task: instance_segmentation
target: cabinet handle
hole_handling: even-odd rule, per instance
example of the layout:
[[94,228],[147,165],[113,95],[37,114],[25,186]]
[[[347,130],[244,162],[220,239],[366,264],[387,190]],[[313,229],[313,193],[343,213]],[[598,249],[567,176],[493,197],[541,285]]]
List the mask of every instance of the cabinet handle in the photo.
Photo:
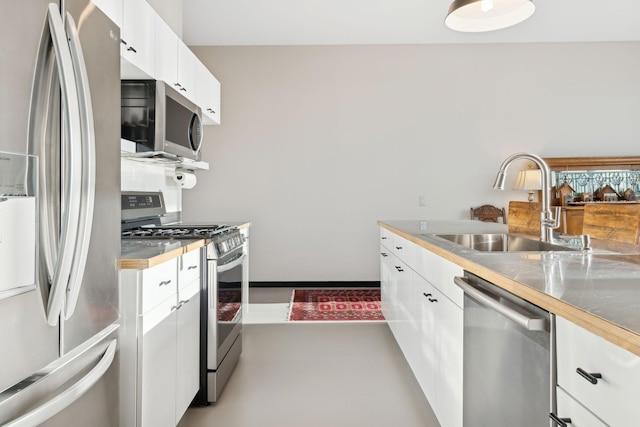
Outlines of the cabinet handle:
[[437,302],[438,300],[434,298],[428,298],[429,302],[434,303],[432,302]]
[[158,285],[158,287],[163,287],[161,286],[169,285],[172,281],[173,280],[168,280],[166,281],[161,281]]
[[207,112],[208,111],[213,114],[215,114],[215,110],[211,109],[212,108],[207,108]]
[[387,257],[388,255],[385,253],[381,253],[382,258],[383,257]]
[[397,251],[398,250],[402,250],[404,248],[400,246],[396,246]]
[[381,237],[382,240],[386,240],[387,238],[388,237],[383,237],[385,236]]
[[395,266],[396,270],[400,272],[401,272],[405,271],[399,266]]
[[190,266],[186,269],[190,270],[198,268],[198,267],[197,265],[193,265],[191,266]]
[[571,424],[572,423],[571,418],[561,418],[556,415],[557,414],[551,413],[550,412],[549,416],[558,426],[563,427],[567,427],[567,424]]
[[178,310],[184,305],[184,301],[180,301],[177,305],[172,307],[171,310],[172,311]]
[[424,296],[428,298],[432,296],[432,294],[430,293],[423,293]]
[[123,39],[121,37],[120,41],[122,44],[127,45],[127,42]]
[[185,91],[186,93],[187,89],[183,87],[182,87],[178,90],[183,91]]
[[181,84],[177,82],[173,84],[175,85],[174,86],[179,88],[180,86],[181,88]]
[[598,379],[602,379],[602,375],[599,373],[589,373],[584,370],[581,368],[577,368],[576,371],[578,374],[594,385],[598,383]]
[[131,52],[137,53],[137,51],[134,47],[130,46],[126,49],[129,51],[133,51]]

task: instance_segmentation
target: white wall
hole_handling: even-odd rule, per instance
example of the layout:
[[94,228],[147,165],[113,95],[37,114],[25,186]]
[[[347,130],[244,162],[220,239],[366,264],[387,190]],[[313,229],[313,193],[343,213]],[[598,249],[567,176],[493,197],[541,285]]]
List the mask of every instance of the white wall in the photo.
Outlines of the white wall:
[[[193,47],[194,51],[222,83],[222,126],[205,128],[203,159],[211,164],[211,171],[199,173],[197,187],[183,194],[183,217],[196,220],[249,220],[253,221],[251,278],[255,281],[339,281],[379,279],[377,219],[467,219],[469,207],[487,202],[505,207],[509,199],[526,200],[526,192],[494,191],[491,187],[499,166],[506,156],[518,151],[528,151],[545,157],[576,156],[638,155],[640,144],[640,43],[626,43],[274,47]],[[428,197],[428,207],[418,207],[419,195]],[[517,172],[515,166],[508,176],[512,182]]]

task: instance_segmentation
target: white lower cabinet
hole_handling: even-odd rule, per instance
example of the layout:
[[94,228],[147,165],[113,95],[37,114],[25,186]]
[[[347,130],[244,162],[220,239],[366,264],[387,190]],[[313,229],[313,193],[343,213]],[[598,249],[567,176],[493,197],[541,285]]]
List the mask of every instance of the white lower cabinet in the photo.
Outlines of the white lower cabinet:
[[381,295],[383,312],[392,332],[440,423],[444,427],[462,427],[463,407],[463,319],[462,296],[453,283],[454,276],[462,274],[461,268],[398,235],[391,235],[388,230],[381,229]]
[[176,324],[177,312],[173,310],[163,320],[143,335],[140,345],[141,349],[140,373],[141,392],[140,425],[145,426],[168,426],[175,425],[176,379]]
[[562,422],[566,423],[569,427],[606,427],[607,425],[585,408],[578,402],[560,388],[558,386],[557,391],[557,398],[558,416]]
[[[576,402],[595,418],[602,420],[608,426],[624,426],[637,425],[640,418],[640,406],[637,402],[640,391],[640,358],[624,349],[582,328],[563,318],[557,316],[556,323],[558,403],[557,416],[563,418],[571,418],[573,427],[574,411],[578,411],[572,401]],[[600,424],[581,424],[585,425],[602,425]]]
[[436,351],[436,334],[438,329],[437,320],[438,316],[436,302],[438,298],[434,287],[424,279],[417,275],[417,290],[419,305],[419,317],[418,322],[420,330],[418,357],[420,361],[414,370],[417,379],[425,395],[433,407],[435,406],[436,398],[436,375],[438,365]]
[[199,389],[200,307],[200,250],[196,250],[148,269],[121,271],[121,299],[122,323],[120,364],[121,368],[121,426],[176,426]]
[[436,359],[437,363],[436,374],[436,406],[434,410],[442,426],[462,427],[463,421],[463,310],[436,289],[434,295],[437,300],[436,335]]
[[200,283],[199,278],[183,290],[179,290],[179,307],[176,320],[176,348],[177,352],[176,361],[176,403],[175,424],[181,419],[199,389],[200,332]]

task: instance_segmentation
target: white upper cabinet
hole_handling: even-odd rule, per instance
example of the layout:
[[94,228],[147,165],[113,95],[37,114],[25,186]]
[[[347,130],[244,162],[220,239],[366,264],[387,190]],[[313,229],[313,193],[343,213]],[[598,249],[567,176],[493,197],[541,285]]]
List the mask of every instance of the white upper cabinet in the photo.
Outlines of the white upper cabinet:
[[121,30],[121,39],[122,43],[121,48],[121,78],[147,78],[155,76],[155,28],[156,14],[152,7],[144,0],[123,0],[123,16]]
[[220,109],[221,103],[220,99],[221,89],[219,81],[211,74],[204,64],[198,61],[198,66],[196,70],[197,96],[198,95],[197,103],[202,107],[203,121],[205,125],[210,125],[214,124],[219,125],[221,122]]
[[98,0],[97,5],[109,16],[121,26],[121,79],[156,79],[164,82],[201,108],[203,124],[220,124],[220,83],[209,71],[189,48],[145,0]]
[[118,27],[122,27],[123,11],[123,0],[93,0],[94,4],[106,14]]
[[155,16],[155,32],[156,36],[155,53],[155,79],[163,81],[175,89],[179,90],[178,74],[178,48],[179,38],[162,18],[158,15]]
[[177,77],[179,85],[177,89],[188,99],[197,104],[196,91],[196,67],[199,61],[193,52],[181,41],[179,41],[177,52],[178,60]]

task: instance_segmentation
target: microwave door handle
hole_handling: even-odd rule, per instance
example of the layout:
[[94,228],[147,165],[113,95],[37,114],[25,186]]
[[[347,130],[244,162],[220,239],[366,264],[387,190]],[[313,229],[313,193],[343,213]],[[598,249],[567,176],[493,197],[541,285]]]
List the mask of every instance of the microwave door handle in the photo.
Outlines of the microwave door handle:
[[[51,285],[47,308],[47,323],[53,326],[57,324],[64,302],[67,285],[71,271],[77,234],[77,219],[79,212],[80,200],[79,189],[81,182],[81,161],[79,145],[81,129],[76,85],[74,77],[73,66],[62,19],[57,5],[51,2],[48,7],[47,22],[41,42],[40,54],[44,52],[48,53],[48,49],[42,47],[42,43],[52,42],[60,82],[63,110],[61,114],[63,121],[63,137],[61,143],[60,154],[62,166],[62,181],[60,239],[58,245],[57,257],[51,280]],[[48,229],[50,239],[53,231]],[[44,222],[52,220],[45,217]],[[45,212],[46,217],[52,212]],[[48,203],[56,203],[55,199]]]
[[94,118],[88,77],[81,45],[76,24],[72,16],[67,11],[66,18],[66,27],[78,93],[81,124],[81,139],[80,143],[82,156],[81,183],[80,192],[81,196],[75,255],[68,288],[64,316],[67,320],[74,312],[82,283],[86,265],[92,228],[95,197],[95,171],[96,167],[95,152],[95,135]]
[[113,362],[117,346],[117,340],[113,339],[110,343],[100,360],[87,374],[67,389],[53,398],[29,412],[10,422],[2,426],[7,427],[28,427],[38,425],[46,421],[76,401],[81,397],[95,384],[102,378]]

